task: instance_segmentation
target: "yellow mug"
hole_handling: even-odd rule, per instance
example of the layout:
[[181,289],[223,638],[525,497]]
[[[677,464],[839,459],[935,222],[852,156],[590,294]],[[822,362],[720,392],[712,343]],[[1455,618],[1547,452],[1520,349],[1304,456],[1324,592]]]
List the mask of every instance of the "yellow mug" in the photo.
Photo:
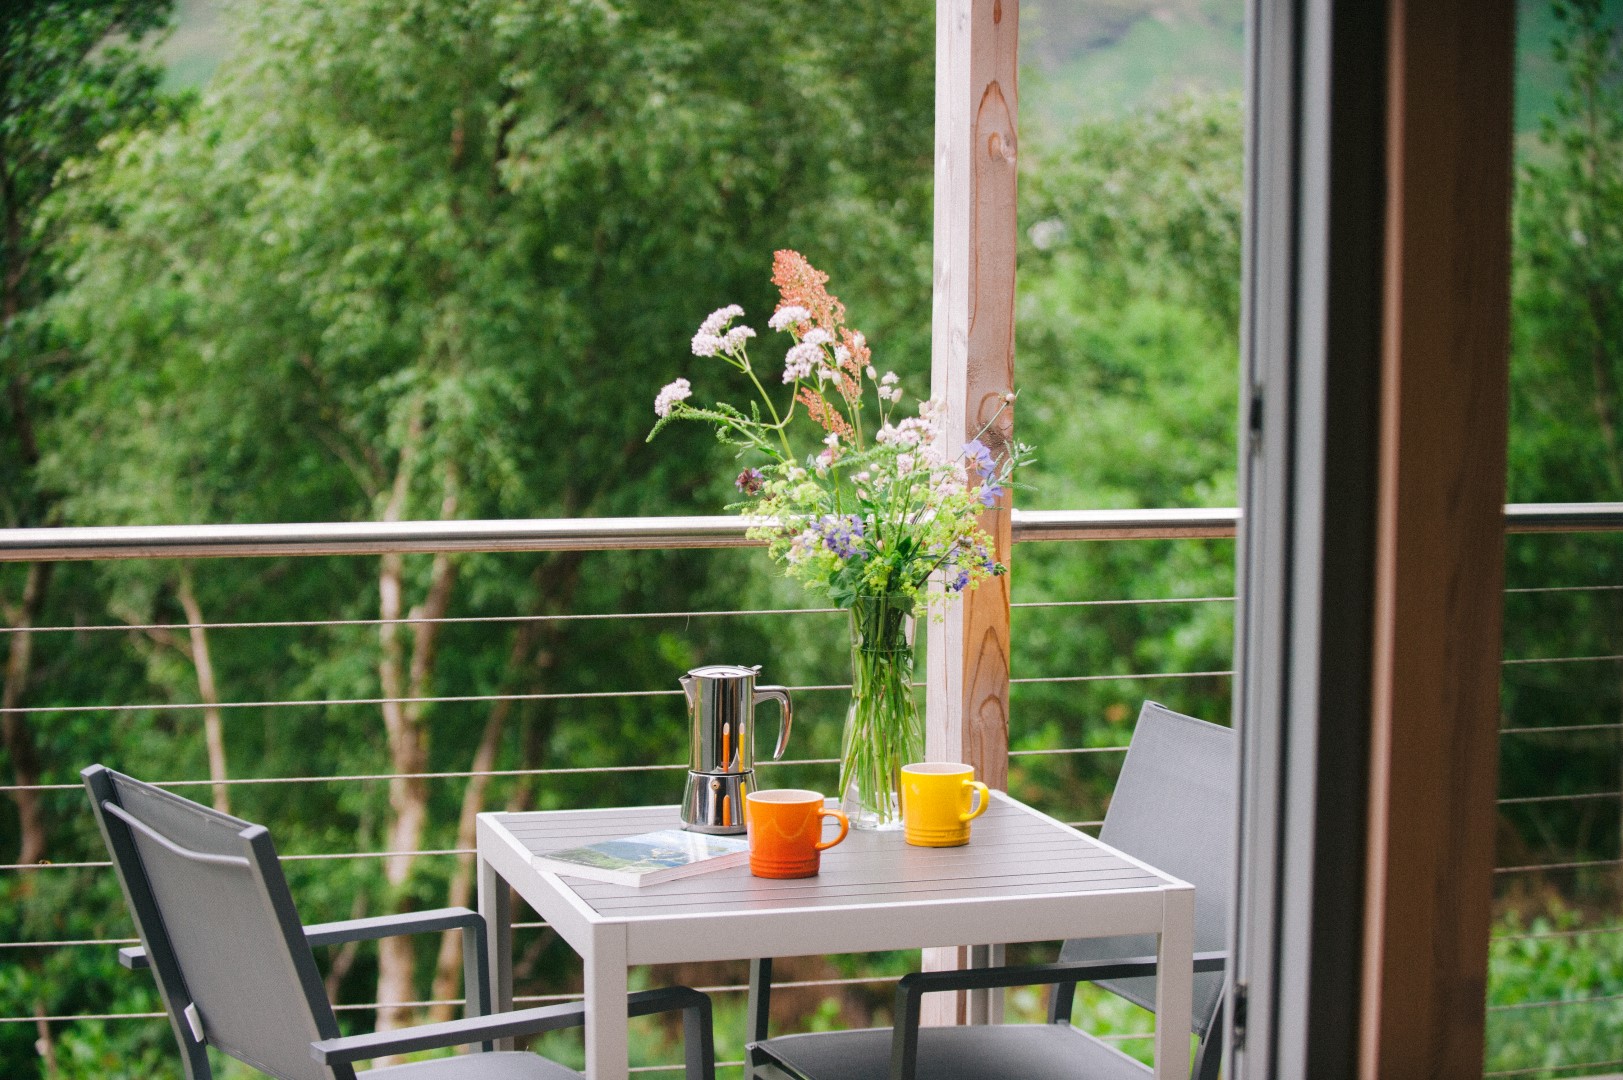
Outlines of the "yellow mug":
[[929,847],[949,847],[967,844],[970,837],[970,822],[988,809],[990,801],[987,785],[973,779],[974,773],[970,765],[958,763],[928,762],[906,765],[901,770],[901,792],[905,840],[909,845]]

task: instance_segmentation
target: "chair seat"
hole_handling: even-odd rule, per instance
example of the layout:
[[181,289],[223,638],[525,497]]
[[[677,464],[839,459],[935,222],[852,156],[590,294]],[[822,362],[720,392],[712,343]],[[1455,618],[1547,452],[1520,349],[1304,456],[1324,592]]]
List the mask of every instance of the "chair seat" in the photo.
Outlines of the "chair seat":
[[581,1080],[581,1073],[530,1053],[497,1051],[462,1055],[369,1070],[361,1075],[379,1080]]
[[[1043,1024],[1033,1025],[1010,1024],[921,1028],[916,1080],[1144,1080],[1152,1071],[1107,1044],[1068,1025]],[[892,1028],[839,1032],[796,1034],[766,1040],[754,1046],[807,1080],[888,1080]]]

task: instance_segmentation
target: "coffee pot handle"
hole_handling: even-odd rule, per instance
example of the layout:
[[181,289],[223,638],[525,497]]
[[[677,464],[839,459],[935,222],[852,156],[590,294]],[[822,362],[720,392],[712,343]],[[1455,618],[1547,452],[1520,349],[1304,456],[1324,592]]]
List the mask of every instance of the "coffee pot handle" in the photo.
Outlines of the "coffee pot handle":
[[758,704],[764,700],[775,700],[781,705],[781,719],[779,739],[772,757],[776,760],[781,758],[786,748],[792,724],[792,705],[789,692],[785,687],[771,685],[756,687],[754,694],[753,704]]

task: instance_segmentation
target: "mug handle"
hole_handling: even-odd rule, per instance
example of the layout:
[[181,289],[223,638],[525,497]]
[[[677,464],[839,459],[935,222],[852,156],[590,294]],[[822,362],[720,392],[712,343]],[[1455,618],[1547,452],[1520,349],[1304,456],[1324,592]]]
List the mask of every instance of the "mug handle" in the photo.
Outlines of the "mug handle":
[[839,820],[841,828],[838,836],[829,842],[821,842],[814,844],[815,850],[820,851],[833,847],[845,839],[849,830],[849,821],[845,814],[839,809],[825,807],[818,810],[819,817],[834,817]]
[[978,805],[972,804],[972,809],[967,813],[958,815],[960,822],[966,823],[983,814],[989,807],[990,800],[988,786],[979,781],[967,780],[963,783],[973,789],[978,796]]

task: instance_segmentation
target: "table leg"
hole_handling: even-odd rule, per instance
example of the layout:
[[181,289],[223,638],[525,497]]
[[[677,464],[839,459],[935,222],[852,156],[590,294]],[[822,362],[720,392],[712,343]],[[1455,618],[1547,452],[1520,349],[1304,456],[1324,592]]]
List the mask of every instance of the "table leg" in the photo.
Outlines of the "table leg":
[[600,925],[594,928],[589,955],[583,957],[585,972],[585,1020],[586,1076],[589,1080],[628,1080],[628,966],[625,927]]
[[[511,891],[508,884],[483,857],[477,859],[477,884],[478,910],[485,921],[492,1009],[498,1013],[511,1011],[513,1007],[512,932]],[[498,1040],[498,1049],[513,1049],[513,1039]]]
[[[999,989],[969,991],[968,998],[967,1023],[974,1025],[999,1024],[1003,1019],[1003,991]],[[968,967],[978,969],[1003,966],[1005,962],[1005,948],[1001,944],[970,946]]]
[[[749,989],[747,1006],[746,1043],[763,1041],[770,1037],[770,1004],[773,958],[763,957],[751,960]],[[757,1080],[765,1075],[763,1070],[757,1070],[752,1063],[750,1054],[746,1048],[743,1080]]]
[[1189,1049],[1192,1026],[1193,941],[1194,889],[1186,888],[1164,890],[1163,922],[1157,950],[1155,1055],[1156,1076],[1161,1080],[1188,1080],[1190,1065]]

